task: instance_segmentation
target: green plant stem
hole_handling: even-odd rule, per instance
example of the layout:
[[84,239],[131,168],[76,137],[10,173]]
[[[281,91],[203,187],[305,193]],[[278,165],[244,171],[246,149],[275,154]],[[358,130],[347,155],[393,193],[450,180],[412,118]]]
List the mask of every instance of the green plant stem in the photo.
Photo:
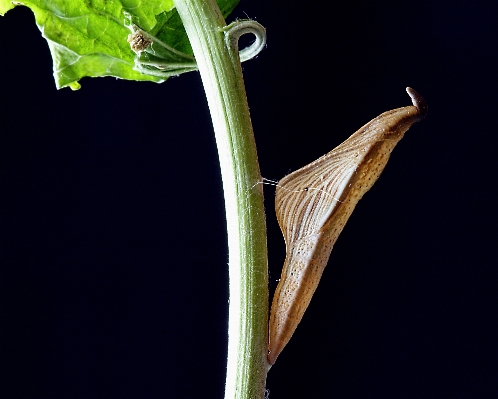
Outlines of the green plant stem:
[[229,336],[227,374],[225,398],[262,399],[264,395],[267,370],[268,292],[266,230],[261,180],[255,144],[238,53],[225,38],[223,29],[226,25],[215,0],[173,0],[186,29],[199,68],[212,118],[219,154],[225,200],[229,250]]

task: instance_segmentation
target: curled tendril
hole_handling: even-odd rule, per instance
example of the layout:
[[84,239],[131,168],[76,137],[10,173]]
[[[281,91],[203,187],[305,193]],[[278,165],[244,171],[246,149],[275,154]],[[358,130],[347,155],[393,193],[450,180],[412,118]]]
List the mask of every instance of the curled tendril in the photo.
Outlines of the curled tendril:
[[238,20],[223,28],[225,35],[225,42],[230,51],[233,52],[238,51],[238,42],[240,37],[245,34],[248,33],[254,34],[256,39],[253,44],[239,51],[240,62],[243,62],[251,59],[258,55],[265,46],[266,44],[266,30],[262,25],[253,20]]

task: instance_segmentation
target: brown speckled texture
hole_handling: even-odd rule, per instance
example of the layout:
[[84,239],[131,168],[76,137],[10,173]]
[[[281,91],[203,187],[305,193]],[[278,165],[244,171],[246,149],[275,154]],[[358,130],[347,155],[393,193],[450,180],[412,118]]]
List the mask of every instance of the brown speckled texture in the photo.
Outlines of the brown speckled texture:
[[268,361],[271,365],[275,363],[277,357],[289,341],[305,312],[316,289],[333,247],[338,237],[358,202],[377,180],[385,167],[393,149],[412,124],[424,117],[427,112],[427,107],[421,96],[414,89],[406,88],[414,105],[396,109],[382,114],[365,125],[332,151],[310,164],[283,178],[277,186],[275,203],[278,222],[282,230],[286,244],[287,252],[280,281],[275,292],[271,309],[269,331],[270,336]]

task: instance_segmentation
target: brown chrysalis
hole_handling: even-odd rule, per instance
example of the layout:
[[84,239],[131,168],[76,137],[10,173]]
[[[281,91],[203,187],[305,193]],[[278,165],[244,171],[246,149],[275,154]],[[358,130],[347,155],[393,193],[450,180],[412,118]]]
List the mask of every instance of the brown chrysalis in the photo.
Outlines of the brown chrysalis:
[[393,149],[412,124],[422,119],[427,114],[427,105],[421,96],[412,88],[406,88],[414,106],[408,106],[385,112],[365,125],[332,151],[315,161],[283,178],[277,186],[275,203],[277,218],[286,242],[286,256],[280,281],[276,289],[271,308],[269,330],[269,346],[268,363],[272,365],[293,334],[310,302],[311,298],[317,287],[323,271],[327,263],[334,244],[358,202],[379,177],[385,166]]

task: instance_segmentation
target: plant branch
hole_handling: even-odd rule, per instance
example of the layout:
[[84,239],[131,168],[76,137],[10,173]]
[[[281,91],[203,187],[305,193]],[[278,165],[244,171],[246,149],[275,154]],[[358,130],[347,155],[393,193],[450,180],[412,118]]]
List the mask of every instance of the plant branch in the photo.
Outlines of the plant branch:
[[235,35],[230,36],[233,26],[227,27],[215,0],[175,0],[175,4],[186,29],[202,79],[213,123],[219,154],[225,199],[229,252],[229,269],[230,287],[228,360],[225,399],[263,399],[267,370],[268,292],[266,231],[261,180],[254,138],[245,91]]

